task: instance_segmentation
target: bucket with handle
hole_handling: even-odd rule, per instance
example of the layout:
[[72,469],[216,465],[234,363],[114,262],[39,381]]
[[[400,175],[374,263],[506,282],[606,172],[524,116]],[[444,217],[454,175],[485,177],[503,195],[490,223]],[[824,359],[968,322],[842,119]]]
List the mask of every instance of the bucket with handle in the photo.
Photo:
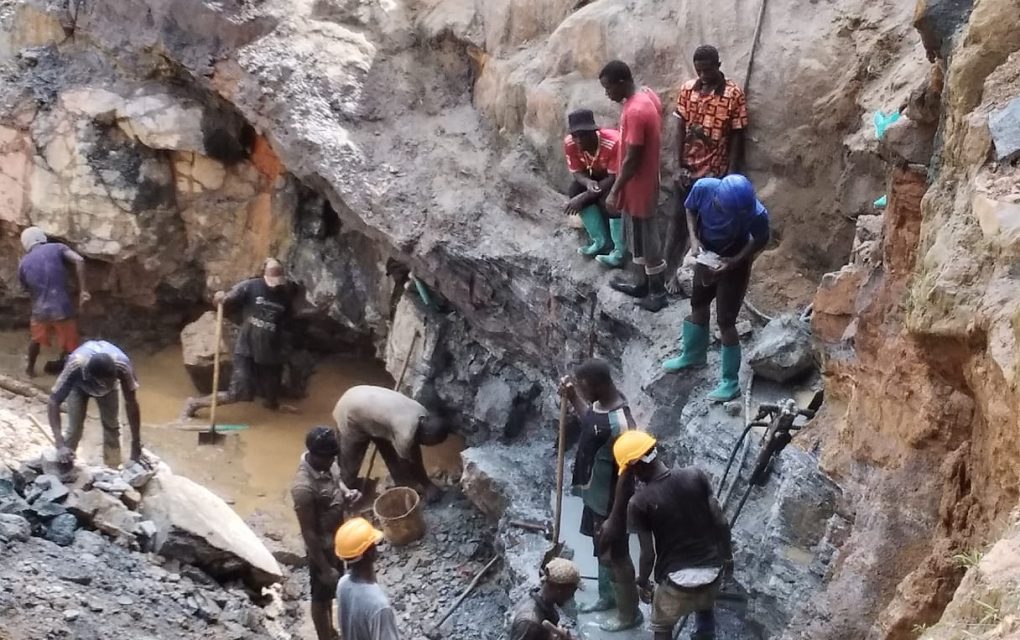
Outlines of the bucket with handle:
[[380,525],[381,529],[389,542],[395,545],[404,545],[419,539],[425,534],[425,528],[420,497],[416,491],[407,487],[395,487],[384,492],[375,501],[373,507],[374,514]]

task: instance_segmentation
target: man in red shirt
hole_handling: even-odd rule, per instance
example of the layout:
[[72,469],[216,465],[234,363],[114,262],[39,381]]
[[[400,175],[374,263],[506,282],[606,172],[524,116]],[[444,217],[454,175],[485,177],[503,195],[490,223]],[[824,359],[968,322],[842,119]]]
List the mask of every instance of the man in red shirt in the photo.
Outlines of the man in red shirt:
[[[605,199],[615,179],[615,158],[619,141],[619,133],[614,129],[597,127],[592,110],[582,109],[568,114],[569,133],[564,140],[564,153],[568,169],[572,173],[573,180],[568,190],[569,200],[565,208],[567,214],[579,214],[591,241],[590,245],[577,249],[578,253],[588,257],[608,253],[611,245],[607,232],[607,213],[605,209]],[[600,261],[617,267],[622,261],[622,242],[607,256],[599,256]],[[616,223],[609,217],[608,226],[620,226],[619,215],[615,214]],[[615,257],[615,266],[607,260]]]
[[694,182],[705,177],[721,178],[729,174],[738,173],[743,157],[744,135],[748,125],[748,112],[745,94],[735,82],[728,80],[722,72],[718,49],[709,45],[701,45],[694,51],[693,62],[697,77],[684,83],[679,91],[674,116],[678,121],[676,144],[677,161],[679,172],[675,182],[675,208],[670,218],[666,239],[666,254],[669,267],[667,289],[673,294],[679,289],[675,274],[688,247],[688,239],[684,204]]
[[608,98],[623,105],[620,123],[621,143],[617,158],[617,177],[607,199],[607,207],[622,213],[625,239],[638,273],[636,281],[615,280],[611,282],[612,288],[632,296],[642,298],[636,305],[656,313],[666,305],[665,276],[666,263],[662,256],[655,214],[658,202],[661,133],[661,102],[656,94],[648,88],[637,89],[629,65],[614,59],[600,71],[599,78]]

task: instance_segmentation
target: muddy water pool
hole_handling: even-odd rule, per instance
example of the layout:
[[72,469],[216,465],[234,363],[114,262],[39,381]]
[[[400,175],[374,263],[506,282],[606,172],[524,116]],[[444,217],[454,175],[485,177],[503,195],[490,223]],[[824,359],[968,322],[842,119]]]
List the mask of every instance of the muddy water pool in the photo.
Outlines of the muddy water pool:
[[[166,461],[175,471],[204,485],[231,503],[239,514],[246,518],[257,512],[265,514],[274,530],[293,533],[297,530],[288,492],[303,448],[304,435],[310,427],[319,424],[332,425],[332,410],[339,396],[352,385],[365,384],[392,386],[392,380],[378,362],[335,357],[321,361],[309,381],[307,398],[289,402],[298,412],[293,414],[266,410],[260,403],[241,403],[217,408],[217,423],[249,425],[245,430],[228,435],[223,445],[198,447],[195,429],[203,427],[206,419],[198,418],[181,424],[178,420],[185,398],[197,394],[182,364],[180,347],[176,345],[153,351],[142,348],[126,349],[135,366],[140,385],[138,393],[142,420],[143,444]],[[423,455],[429,473],[452,476],[459,475],[463,439],[456,435],[437,447],[425,447]],[[0,372],[26,380],[23,371],[27,332],[0,332]],[[101,432],[98,424],[87,424],[79,455],[96,464],[101,460]],[[55,378],[41,374],[31,382],[47,392]],[[122,445],[125,456],[129,449],[129,432],[122,416]],[[384,463],[377,457],[372,476],[377,478],[387,475]],[[36,369],[41,371],[43,362],[56,354],[44,349]],[[40,403],[36,416],[45,424],[45,407]],[[97,410],[92,404],[88,415],[98,417]],[[367,470],[368,455],[361,473]]]

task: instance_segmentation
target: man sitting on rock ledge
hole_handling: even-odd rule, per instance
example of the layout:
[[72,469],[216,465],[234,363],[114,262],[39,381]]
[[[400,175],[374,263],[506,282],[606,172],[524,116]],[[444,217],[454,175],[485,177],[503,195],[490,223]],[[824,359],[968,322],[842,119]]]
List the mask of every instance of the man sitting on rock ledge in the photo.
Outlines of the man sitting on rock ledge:
[[335,598],[337,583],[344,569],[334,553],[334,536],[343,520],[345,506],[357,502],[361,495],[358,491],[348,489],[341,480],[335,462],[339,447],[335,430],[325,426],[318,426],[310,430],[306,437],[306,451],[302,456],[291,491],[295,511],[308,557],[311,586],[311,616],[318,640],[336,640],[337,636],[332,617],[332,603]]
[[333,412],[340,438],[340,468],[342,481],[348,486],[354,486],[369,443],[374,444],[389,470],[395,484],[399,486],[411,486],[423,491],[427,502],[434,503],[441,498],[441,491],[429,478],[423,462],[420,446],[435,446],[445,441],[449,434],[449,425],[443,418],[433,415],[422,405],[398,392],[382,387],[367,385],[360,385],[348,389],[338,401]]
[[[136,395],[138,384],[131,361],[121,349],[107,341],[87,341],[69,355],[63,370],[54,385],[48,404],[48,417],[60,463],[68,465],[74,461],[75,453],[83,432],[89,398],[96,399],[103,431],[103,461],[107,466],[117,468],[121,462],[118,385],[124,396],[125,408],[131,435],[131,461],[142,461],[142,448],[140,432],[140,410]],[[68,414],[68,429],[66,434],[62,432],[60,406],[66,401]]]
[[[573,178],[568,191],[569,200],[566,206],[566,213],[578,213],[591,241],[590,245],[577,249],[579,254],[588,257],[596,256],[599,261],[610,266],[618,267],[622,264],[623,252],[622,222],[618,213],[610,217],[605,207],[605,200],[615,179],[614,166],[619,140],[619,132],[611,128],[601,128],[597,126],[592,111],[583,108],[568,114],[569,133],[563,143],[567,166]],[[607,236],[607,229],[611,232],[612,240]]]
[[[224,305],[226,311],[240,309],[242,323],[236,339],[232,361],[233,369],[228,392],[219,392],[217,402],[219,406],[241,402],[250,402],[257,396],[263,397],[265,407],[274,410],[280,408],[279,399],[283,366],[283,328],[292,315],[292,291],[287,282],[283,265],[275,258],[268,258],[263,263],[261,276],[241,281],[228,292],[217,291],[213,302]],[[212,395],[201,398],[189,398],[182,413],[185,418],[193,417],[200,408],[210,407]]]
[[561,558],[553,558],[542,570],[542,579],[541,586],[530,593],[514,610],[509,636],[509,640],[547,640],[555,636],[545,628],[544,624],[557,625],[560,618],[556,608],[565,605],[574,597],[580,582],[580,573],[572,561]]

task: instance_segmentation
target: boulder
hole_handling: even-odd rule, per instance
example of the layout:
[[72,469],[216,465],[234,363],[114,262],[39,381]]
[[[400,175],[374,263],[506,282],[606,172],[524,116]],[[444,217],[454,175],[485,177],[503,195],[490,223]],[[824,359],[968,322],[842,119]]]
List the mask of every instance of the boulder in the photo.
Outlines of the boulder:
[[1020,97],[1015,97],[1002,108],[990,114],[988,122],[991,135],[994,143],[997,160],[1002,163],[1008,163],[1020,158]]
[[812,349],[809,332],[805,324],[796,315],[784,315],[776,318],[767,324],[756,343],[747,354],[748,362],[756,374],[770,380],[782,383],[806,374],[816,365]]
[[82,524],[89,525],[129,547],[134,543],[136,535],[141,534],[140,525],[144,518],[138,513],[127,508],[120,499],[97,489],[87,491],[77,490],[68,497],[66,508],[77,517]]
[[[185,326],[180,335],[181,339],[183,363],[196,390],[202,394],[209,394],[212,390],[213,365],[216,348],[215,342],[216,314],[212,311],[208,311],[195,321]],[[235,343],[237,328],[232,324],[224,319],[223,338],[220,346],[221,352],[219,390],[224,391],[228,389],[231,371],[231,345]]]
[[[155,468],[146,466],[132,460],[121,472],[121,476],[126,483],[135,489],[142,490],[155,474]],[[154,459],[151,453],[145,452],[147,457]]]
[[141,512],[158,527],[154,548],[161,555],[200,567],[219,580],[242,579],[250,586],[257,589],[279,581],[283,573],[270,552],[254,533],[225,502],[203,487],[182,476],[175,475],[163,465],[144,489]]
[[45,534],[46,539],[60,546],[69,546],[74,542],[75,532],[78,527],[78,521],[76,517],[69,513],[65,513],[54,518],[47,528]]
[[0,513],[0,541],[4,542],[17,541],[27,541],[31,534],[31,526],[28,520],[19,515],[6,513]]
[[67,512],[65,507],[61,504],[54,502],[47,501],[39,499],[32,503],[31,508],[35,517],[45,521],[64,514]]
[[62,483],[58,477],[48,474],[43,474],[36,478],[31,487],[27,488],[25,493],[25,497],[27,501],[34,504],[36,501],[49,502],[58,502],[64,499],[68,495],[69,491],[66,486]]
[[930,161],[933,153],[936,129],[935,125],[920,124],[908,118],[901,118],[888,127],[880,143],[884,155],[896,162],[927,165]]

